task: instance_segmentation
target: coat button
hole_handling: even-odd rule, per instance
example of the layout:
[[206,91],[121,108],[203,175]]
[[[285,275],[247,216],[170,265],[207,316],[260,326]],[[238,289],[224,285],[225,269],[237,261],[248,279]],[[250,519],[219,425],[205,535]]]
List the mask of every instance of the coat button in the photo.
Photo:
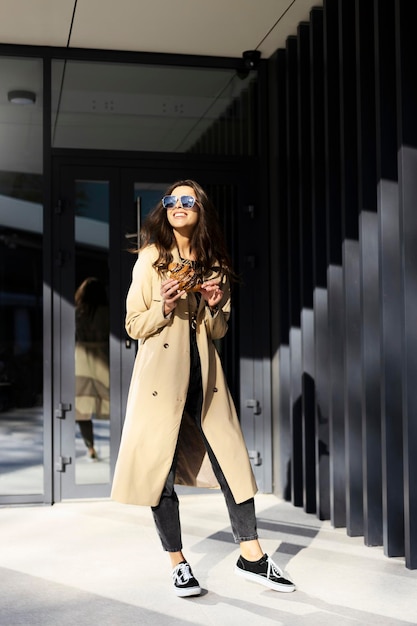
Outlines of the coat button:
[[157,391],[153,391],[152,394],[153,396],[157,396],[158,394],[158,392]]
[[166,348],[170,347],[169,346],[169,344],[168,343],[164,343],[163,347]]
[[213,389],[213,392],[217,392],[218,390],[217,386],[216,388],[215,386]]

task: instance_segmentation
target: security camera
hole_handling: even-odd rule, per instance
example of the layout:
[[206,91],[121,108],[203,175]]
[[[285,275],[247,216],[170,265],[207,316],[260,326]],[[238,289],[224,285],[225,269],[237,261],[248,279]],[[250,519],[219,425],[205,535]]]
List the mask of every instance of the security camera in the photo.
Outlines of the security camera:
[[257,68],[261,55],[260,51],[256,50],[249,50],[242,53],[244,54],[242,54],[244,65],[247,69],[252,70]]
[[261,54],[258,50],[249,50],[242,53],[242,60],[237,70],[237,75],[240,79],[244,80],[249,74],[250,70],[256,70],[258,66]]

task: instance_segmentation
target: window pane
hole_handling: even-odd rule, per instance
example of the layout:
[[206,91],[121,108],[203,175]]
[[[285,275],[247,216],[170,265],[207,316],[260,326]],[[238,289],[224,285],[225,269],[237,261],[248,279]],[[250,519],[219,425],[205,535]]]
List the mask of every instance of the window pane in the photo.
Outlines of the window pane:
[[66,61],[55,60],[52,66],[52,141],[54,147],[162,152],[187,152],[213,154],[248,155],[256,153],[256,136],[255,107],[256,73],[252,72],[242,80],[232,69],[188,68],[109,63]]
[[[42,258],[43,232],[42,179],[42,61],[34,59],[0,58],[0,83],[7,96],[0,102],[0,449],[0,495],[43,494],[43,312],[42,297],[43,281]],[[14,92],[23,90],[31,93],[26,95],[30,103],[22,104],[22,93],[16,103],[10,101]]]
[[109,181],[85,180],[75,180],[75,242],[76,248],[75,268],[77,289],[75,296],[75,356],[74,360],[75,374],[75,416],[76,480],[77,484],[106,483],[110,482],[110,418],[109,319],[109,293],[111,289],[109,282]]

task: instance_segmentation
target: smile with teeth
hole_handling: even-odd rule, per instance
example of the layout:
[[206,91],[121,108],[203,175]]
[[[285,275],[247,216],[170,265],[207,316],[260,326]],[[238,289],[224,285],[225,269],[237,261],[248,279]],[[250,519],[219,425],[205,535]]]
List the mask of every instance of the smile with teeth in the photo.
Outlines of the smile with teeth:
[[187,213],[182,211],[178,211],[173,214],[173,217],[187,217]]

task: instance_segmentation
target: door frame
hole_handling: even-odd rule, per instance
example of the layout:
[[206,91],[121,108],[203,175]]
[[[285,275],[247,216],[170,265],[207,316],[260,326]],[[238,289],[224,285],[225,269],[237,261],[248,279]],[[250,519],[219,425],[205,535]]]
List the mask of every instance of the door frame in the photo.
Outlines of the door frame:
[[[75,247],[73,182],[76,178],[109,181],[109,281],[112,286],[112,298],[114,302],[110,323],[110,338],[118,327],[121,314],[120,255],[111,254],[120,239],[121,230],[117,210],[111,210],[120,195],[118,175],[114,168],[91,165],[68,165],[62,162],[57,164],[54,173],[54,181],[53,250],[53,309],[52,313],[53,329],[53,374],[52,379],[53,461],[52,465],[53,477],[53,502],[68,498],[107,497],[110,492],[110,482],[105,484],[75,484],[75,457],[73,436],[71,444],[68,433],[70,417],[73,424],[75,379],[74,364],[74,350],[69,349],[75,340],[75,320],[73,302],[75,287]],[[110,397],[112,411],[120,395],[120,368],[114,366],[120,359],[120,345],[111,340],[109,348],[111,368],[114,372],[111,382]],[[119,434],[117,420],[110,420],[110,440],[118,439]],[[111,449],[110,467],[114,467],[116,453]],[[68,416],[65,411],[60,410],[60,406],[69,407]],[[61,458],[71,461],[62,467]],[[70,342],[63,341],[70,336]]]
[[[184,154],[148,154],[61,149],[52,151],[52,206],[56,208],[53,213],[53,260],[57,258],[59,240],[56,236],[57,212],[60,206],[60,178],[64,169],[106,172],[114,175],[110,198],[111,208],[110,221],[113,240],[121,242],[129,228],[126,215],[130,202],[127,181],[162,182],[190,178],[198,180],[204,188],[207,184],[235,184],[237,191],[237,209],[233,237],[233,262],[241,267],[252,263],[254,258],[263,258],[263,264],[269,263],[268,237],[256,240],[250,235],[254,224],[253,206],[256,205],[258,218],[262,202],[266,202],[267,191],[260,186],[259,164],[256,158],[196,157]],[[254,471],[261,491],[272,491],[272,435],[270,405],[271,388],[270,377],[271,360],[265,340],[265,324],[256,320],[249,326],[247,320],[248,307],[253,308],[253,299],[249,300],[245,290],[237,286],[237,304],[232,321],[232,330],[226,335],[233,357],[229,366],[232,380],[231,386],[248,449],[256,455],[258,449],[263,462],[259,467],[254,461]],[[123,358],[120,333],[124,312],[124,298],[130,279],[131,265],[127,255],[118,254],[110,263],[112,275],[120,277],[113,283],[117,286],[117,294],[111,293],[120,304],[119,310],[113,321],[112,336],[120,337],[119,346],[112,346],[111,358],[120,360],[121,366],[116,395],[119,405],[113,409],[123,415],[127,394],[127,388],[133,362]],[[57,425],[53,416],[62,390],[53,383],[52,417],[54,421],[53,454],[52,470],[53,474],[53,501],[60,501],[62,497],[61,481],[55,470],[56,454],[60,443]],[[248,334],[256,331],[262,336],[264,357],[248,368],[244,357]],[[53,371],[59,372],[61,356],[60,349],[60,326],[54,323],[53,332]],[[261,267],[260,275],[253,277],[253,272],[248,272],[250,284],[245,284],[249,289],[268,290],[268,271],[263,272]],[[93,489],[89,485],[84,489],[77,489],[78,493],[73,497],[101,497],[109,495],[109,490],[101,488]],[[264,410],[261,420],[251,404],[255,399]],[[53,311],[59,304],[56,293],[58,288],[53,282]],[[112,437],[120,438],[123,418],[112,433]],[[116,450],[111,461],[111,475],[117,455]],[[269,311],[269,304],[262,302],[263,311]],[[261,312],[256,310],[250,312],[251,319]],[[269,328],[269,312],[267,318]]]

